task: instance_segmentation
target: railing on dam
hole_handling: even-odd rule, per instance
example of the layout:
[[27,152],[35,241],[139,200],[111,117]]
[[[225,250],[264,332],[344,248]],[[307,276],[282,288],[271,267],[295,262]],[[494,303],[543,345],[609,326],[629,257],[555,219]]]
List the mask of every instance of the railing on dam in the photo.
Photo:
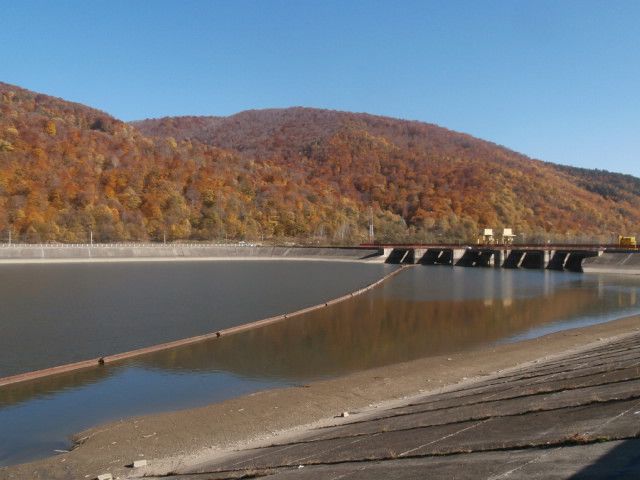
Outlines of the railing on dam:
[[106,243],[14,243],[0,243],[0,248],[112,248],[125,247],[164,248],[176,246],[185,247],[248,247],[260,246],[257,244],[243,243],[176,243],[144,242],[128,242]]
[[530,249],[541,250],[620,250],[619,244],[597,243],[494,243],[470,243],[460,242],[458,243],[362,243],[359,247],[368,248],[408,248],[417,249],[440,248],[476,248],[499,249],[515,249],[528,250]]

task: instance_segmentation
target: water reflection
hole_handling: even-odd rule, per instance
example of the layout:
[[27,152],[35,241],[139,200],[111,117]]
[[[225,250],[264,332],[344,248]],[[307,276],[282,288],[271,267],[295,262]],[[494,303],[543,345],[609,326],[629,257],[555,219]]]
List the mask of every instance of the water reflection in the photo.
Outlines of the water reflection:
[[416,267],[402,273],[379,288],[344,302],[275,324],[210,341],[154,354],[121,363],[1,388],[0,395],[0,464],[21,461],[50,454],[54,448],[61,448],[70,434],[102,422],[129,416],[201,405],[266,388],[301,383],[383,365],[541,335],[550,331],[599,322],[639,312],[638,297],[640,279],[631,277],[593,276],[554,272]]
[[391,265],[335,262],[247,261],[218,261],[214,262],[177,262],[20,265],[0,265],[0,377],[98,357],[201,334],[291,311],[326,301],[369,284],[397,267]]
[[64,374],[0,389],[0,406],[23,402],[35,396],[44,396],[80,386],[99,382],[123,368],[134,367],[179,374],[229,372],[236,376],[286,383],[304,382],[384,365],[486,345],[509,339],[529,338],[548,332],[550,325],[560,325],[564,328],[607,320],[640,311],[637,294],[640,283],[636,278],[587,276],[550,272],[510,272],[481,269],[461,269],[419,267],[406,272],[378,288],[350,300],[274,324],[209,341],[147,355],[115,365]]
[[[580,276],[559,277],[553,273],[503,277],[500,272],[481,270],[466,274],[466,287],[455,289],[460,298],[467,296],[472,299],[454,301],[443,299],[442,288],[454,276],[451,271],[440,270],[436,276],[424,269],[416,269],[380,288],[347,302],[342,303],[270,326],[227,337],[145,357],[138,361],[145,366],[180,372],[220,370],[231,371],[238,375],[257,378],[264,377],[287,381],[305,381],[485,345],[545,325],[588,318],[595,322],[600,318],[608,319],[611,313],[631,312],[636,304],[637,285],[631,283],[632,288],[609,287],[603,295],[594,295],[593,282]],[[437,287],[427,292],[430,285]]]
[[42,378],[38,380],[23,382],[2,387],[0,387],[0,408],[24,402],[34,397],[47,397],[57,393],[76,388],[89,384],[94,384],[103,381],[114,373],[114,369],[104,368],[90,368]]

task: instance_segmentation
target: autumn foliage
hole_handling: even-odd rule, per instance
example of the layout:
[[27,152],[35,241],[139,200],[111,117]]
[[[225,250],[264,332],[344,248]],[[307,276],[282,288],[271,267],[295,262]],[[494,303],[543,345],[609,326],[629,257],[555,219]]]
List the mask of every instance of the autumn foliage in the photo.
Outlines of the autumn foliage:
[[619,232],[637,233],[640,225],[640,180],[630,176],[564,167],[533,160],[493,144],[427,124],[366,115],[300,108],[243,112],[230,117],[182,117],[124,123],[105,113],[80,105],[0,83],[0,241],[6,240],[10,229],[15,240],[31,242],[86,242],[91,230],[96,241],[186,240],[275,240],[292,239],[322,243],[356,243],[367,240],[368,223],[373,216],[377,240],[453,241],[474,239],[481,227],[512,227],[530,240],[548,238],[574,241],[609,240]]

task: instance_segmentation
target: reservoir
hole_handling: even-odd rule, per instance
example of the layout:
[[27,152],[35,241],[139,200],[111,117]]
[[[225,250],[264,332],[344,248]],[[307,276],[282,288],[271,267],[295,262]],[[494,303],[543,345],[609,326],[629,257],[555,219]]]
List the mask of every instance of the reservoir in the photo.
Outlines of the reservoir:
[[[267,388],[296,385],[379,366],[543,335],[554,331],[597,323],[639,313],[640,278],[590,275],[534,270],[506,270],[418,266],[408,269],[370,291],[334,305],[269,325],[208,341],[142,356],[121,362],[0,388],[0,466],[51,455],[55,449],[70,448],[70,435],[97,424],[131,416],[198,406]],[[276,261],[219,261],[98,264],[0,265],[0,377],[115,353],[205,333],[321,303],[370,284],[398,266],[347,262]]]
[[347,262],[321,262],[267,261],[155,262],[0,265],[0,352],[0,377],[113,354],[170,341],[208,333],[321,303],[367,285],[397,267],[388,265]]

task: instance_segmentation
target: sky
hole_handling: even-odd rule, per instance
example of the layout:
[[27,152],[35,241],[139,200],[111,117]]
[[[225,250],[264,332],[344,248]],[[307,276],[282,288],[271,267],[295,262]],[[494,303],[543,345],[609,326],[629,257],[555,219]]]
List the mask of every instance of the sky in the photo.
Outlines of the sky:
[[76,0],[6,0],[0,4],[0,81],[92,106],[125,120],[181,115],[228,115],[247,109],[302,106],[371,113],[428,122],[483,138],[536,158],[557,163],[615,171],[640,176],[640,0],[494,0],[390,1],[328,0]]

